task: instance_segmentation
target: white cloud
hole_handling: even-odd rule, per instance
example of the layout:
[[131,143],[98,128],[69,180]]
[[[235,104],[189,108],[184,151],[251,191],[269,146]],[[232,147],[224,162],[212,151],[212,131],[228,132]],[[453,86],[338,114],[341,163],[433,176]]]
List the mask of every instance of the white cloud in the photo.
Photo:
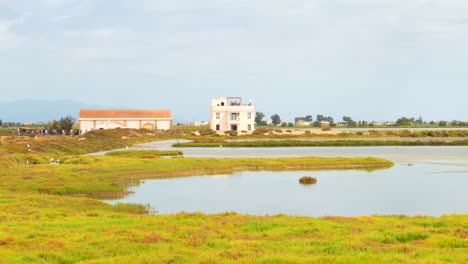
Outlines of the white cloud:
[[10,19],[0,20],[0,49],[4,49],[13,47],[20,39],[13,31],[13,29],[15,26],[23,24],[27,18],[32,14],[28,13],[25,13],[19,17],[12,19]]
[[43,3],[45,7],[53,9],[56,9],[64,7],[67,3],[74,1],[72,0],[43,0]]
[[72,18],[72,16],[70,15],[60,15],[56,16],[50,19],[51,22],[56,23],[60,23],[67,20]]

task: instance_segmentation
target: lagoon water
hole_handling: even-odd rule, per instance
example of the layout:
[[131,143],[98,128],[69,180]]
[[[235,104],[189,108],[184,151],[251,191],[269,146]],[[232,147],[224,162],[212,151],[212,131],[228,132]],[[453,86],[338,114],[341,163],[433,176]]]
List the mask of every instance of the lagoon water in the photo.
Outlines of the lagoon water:
[[[185,156],[222,157],[275,157],[298,156],[374,156],[387,158],[395,162],[395,166],[389,169],[370,172],[360,170],[306,171],[284,172],[242,172],[229,175],[203,176],[154,180],[147,180],[129,190],[135,193],[118,200],[107,201],[111,203],[133,203],[148,204],[160,213],[194,212],[215,213],[230,211],[255,215],[280,214],[311,216],[324,216],[328,215],[341,216],[375,215],[426,215],[439,216],[445,214],[468,214],[468,147],[337,147],[317,148],[304,147],[300,148],[251,148],[245,149],[229,148],[181,148]],[[171,148],[169,142],[159,142],[136,146],[136,148],[163,149]],[[298,183],[299,178],[306,175],[316,177],[319,181],[314,185],[302,185]]]

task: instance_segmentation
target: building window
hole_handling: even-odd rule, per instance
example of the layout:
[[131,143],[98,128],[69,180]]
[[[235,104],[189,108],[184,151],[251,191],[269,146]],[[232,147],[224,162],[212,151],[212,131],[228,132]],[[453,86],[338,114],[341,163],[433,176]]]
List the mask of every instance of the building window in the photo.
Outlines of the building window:
[[220,119],[220,113],[218,111],[216,114],[216,119]]
[[251,119],[252,114],[253,113],[249,112],[247,114],[248,119]]
[[240,113],[231,113],[231,120],[238,120],[239,114]]
[[248,124],[248,130],[251,131],[251,124]]

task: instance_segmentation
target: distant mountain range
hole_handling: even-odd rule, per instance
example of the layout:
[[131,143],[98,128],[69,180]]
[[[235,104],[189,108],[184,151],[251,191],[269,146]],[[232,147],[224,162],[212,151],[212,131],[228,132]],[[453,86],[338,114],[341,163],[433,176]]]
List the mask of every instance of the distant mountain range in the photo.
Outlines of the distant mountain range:
[[[33,100],[22,100],[20,101],[0,102],[0,118],[5,122],[18,122],[22,123],[33,122],[35,123],[40,122],[47,122],[51,120],[56,120],[66,116],[70,116],[78,118],[80,109],[102,109],[117,108],[113,106],[93,105],[72,101],[63,100],[59,101]],[[118,107],[122,109],[123,107]]]

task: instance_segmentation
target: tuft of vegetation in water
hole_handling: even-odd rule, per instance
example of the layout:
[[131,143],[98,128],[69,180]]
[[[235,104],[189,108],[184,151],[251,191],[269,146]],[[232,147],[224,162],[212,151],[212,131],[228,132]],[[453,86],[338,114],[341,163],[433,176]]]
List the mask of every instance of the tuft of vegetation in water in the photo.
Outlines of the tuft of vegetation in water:
[[317,179],[314,177],[308,176],[304,176],[299,179],[299,183],[304,184],[313,184],[317,183]]

